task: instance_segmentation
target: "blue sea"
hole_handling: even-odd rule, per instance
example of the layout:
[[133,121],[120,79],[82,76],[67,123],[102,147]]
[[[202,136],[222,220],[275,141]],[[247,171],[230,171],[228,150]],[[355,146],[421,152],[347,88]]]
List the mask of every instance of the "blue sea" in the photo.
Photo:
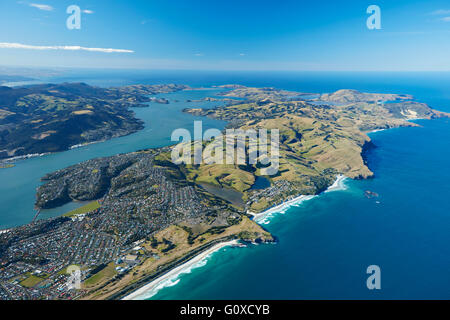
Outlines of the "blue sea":
[[[376,147],[366,154],[369,168],[376,174],[373,179],[361,181],[346,180],[344,189],[325,193],[275,214],[265,220],[264,227],[277,237],[279,243],[267,245],[250,245],[244,248],[226,247],[212,254],[202,263],[182,274],[150,298],[153,299],[450,299],[450,203],[448,199],[450,175],[450,119],[416,120],[420,127],[391,129],[370,134]],[[183,83],[199,87],[235,83],[252,86],[267,86],[313,93],[330,92],[344,88],[373,92],[413,94],[418,101],[427,103],[435,109],[450,112],[450,73],[333,73],[319,72],[295,73],[233,72],[117,71],[81,70],[43,81],[81,81],[100,86],[109,86],[139,83]],[[14,168],[0,170],[0,229],[30,222],[33,216],[34,191],[42,174],[91,158],[170,144],[170,132],[178,127],[192,128],[195,117],[181,113],[182,108],[193,105],[185,101],[214,94],[217,90],[196,91],[162,95],[170,100],[179,100],[168,105],[151,104],[149,108],[135,110],[137,115],[145,121],[146,129],[132,135],[56,154],[17,162]],[[367,267],[371,265],[378,265],[381,271],[381,290],[367,290]],[[225,123],[210,119],[202,119],[207,127],[223,128]],[[43,213],[43,218],[60,214],[69,207]],[[367,190],[378,193],[380,197],[368,198],[363,193]],[[215,103],[207,102],[203,107],[213,107]]]

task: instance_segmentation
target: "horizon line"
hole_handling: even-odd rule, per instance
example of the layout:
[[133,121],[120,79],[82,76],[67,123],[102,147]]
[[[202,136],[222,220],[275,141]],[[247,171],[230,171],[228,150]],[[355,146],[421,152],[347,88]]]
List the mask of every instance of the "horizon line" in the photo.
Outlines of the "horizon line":
[[91,66],[87,67],[75,66],[46,66],[24,65],[6,65],[0,64],[0,68],[8,68],[41,69],[46,70],[51,69],[55,70],[60,69],[74,69],[97,70],[115,70],[150,71],[176,71],[211,72],[284,72],[288,73],[301,72],[437,72],[450,72],[450,69],[446,70],[348,70],[344,69],[340,70],[332,70],[334,69],[327,70],[317,69],[313,70],[309,69],[288,70],[284,69],[212,69],[178,68],[156,68],[118,67],[99,67]]

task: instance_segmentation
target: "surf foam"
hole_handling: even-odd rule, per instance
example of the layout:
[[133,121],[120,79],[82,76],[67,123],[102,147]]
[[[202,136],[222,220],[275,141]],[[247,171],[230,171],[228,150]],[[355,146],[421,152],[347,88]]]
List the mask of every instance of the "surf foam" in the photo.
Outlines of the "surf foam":
[[237,239],[232,241],[220,243],[201,253],[185,263],[171,270],[167,273],[150,282],[146,285],[126,296],[121,300],[143,300],[148,299],[157,294],[161,289],[173,286],[180,282],[179,276],[183,274],[189,274],[194,269],[205,266],[211,255],[221,249],[228,246],[233,246],[238,244]]

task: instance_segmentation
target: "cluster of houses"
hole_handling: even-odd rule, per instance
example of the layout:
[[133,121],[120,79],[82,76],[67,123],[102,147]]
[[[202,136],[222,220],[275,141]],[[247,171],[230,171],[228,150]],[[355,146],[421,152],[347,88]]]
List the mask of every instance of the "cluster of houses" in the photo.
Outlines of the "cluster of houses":
[[104,265],[114,262],[117,273],[122,274],[129,271],[148,257],[156,257],[154,253],[148,252],[139,245],[139,241],[146,241],[155,233],[175,223],[204,216],[215,210],[222,211],[207,202],[204,196],[194,186],[172,179],[163,167],[154,166],[151,158],[144,157],[113,178],[110,188],[100,202],[101,206],[92,212],[73,217],[61,217],[44,220],[38,220],[30,224],[12,229],[8,232],[0,234],[0,299],[73,299],[80,293],[67,286],[68,275],[65,269],[71,265],[81,266],[82,277],[86,278],[90,276],[90,271]]

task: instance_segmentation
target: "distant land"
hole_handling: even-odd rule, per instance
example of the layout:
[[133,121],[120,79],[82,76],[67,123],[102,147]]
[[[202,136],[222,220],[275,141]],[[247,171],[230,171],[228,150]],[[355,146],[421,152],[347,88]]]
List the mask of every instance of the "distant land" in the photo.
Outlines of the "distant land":
[[27,77],[23,76],[9,75],[1,75],[0,73],[0,85],[4,83],[11,82],[28,81],[34,80],[34,78]]
[[[221,243],[236,240],[261,243],[274,242],[275,238],[252,219],[254,215],[303,195],[314,195],[323,192],[341,176],[364,180],[373,176],[364,159],[364,152],[373,145],[367,133],[376,130],[419,125],[409,120],[446,117],[450,115],[431,109],[428,105],[414,101],[412,95],[364,93],[353,90],[342,90],[329,94],[300,93],[272,88],[254,88],[227,84],[221,94],[228,104],[211,109],[191,108],[183,112],[228,121],[228,128],[251,129],[280,129],[280,170],[274,176],[262,176],[260,164],[250,165],[175,165],[169,158],[173,147],[156,148],[90,160],[45,175],[36,194],[36,208],[55,208],[73,201],[81,201],[89,203],[66,216],[35,222],[0,233],[0,279],[16,281],[6,292],[12,297],[64,299],[120,299],[189,260]],[[9,110],[29,123],[43,117],[43,127],[28,125],[23,136],[44,135],[50,129],[45,126],[77,120],[89,124],[95,138],[107,137],[102,128],[107,127],[114,135],[119,119],[129,127],[117,129],[120,134],[139,129],[139,122],[128,108],[149,100],[149,94],[187,89],[187,86],[134,86],[106,89],[91,87],[84,84],[63,84],[4,90],[10,98]],[[61,285],[67,267],[73,263],[81,267],[83,290],[70,290]],[[59,140],[72,142],[83,140],[79,137],[84,131],[76,127],[76,140],[62,127],[58,127]],[[15,149],[27,146],[25,138]],[[40,139],[45,141],[56,132]],[[105,123],[97,121],[107,116]],[[37,268],[41,273],[31,274]],[[87,121],[91,115],[94,122]]]
[[148,97],[158,93],[177,91],[188,88],[187,86],[173,85],[156,85],[152,86],[138,85],[106,89],[106,88],[93,87],[83,83],[64,83],[62,84],[47,84],[13,88],[0,86],[0,159],[5,159],[35,154],[39,154],[66,150],[75,145],[99,141],[130,134],[143,128],[142,121],[135,118],[134,113],[130,108],[135,107],[146,107],[144,103],[152,100],[162,103],[168,103],[168,101]]

